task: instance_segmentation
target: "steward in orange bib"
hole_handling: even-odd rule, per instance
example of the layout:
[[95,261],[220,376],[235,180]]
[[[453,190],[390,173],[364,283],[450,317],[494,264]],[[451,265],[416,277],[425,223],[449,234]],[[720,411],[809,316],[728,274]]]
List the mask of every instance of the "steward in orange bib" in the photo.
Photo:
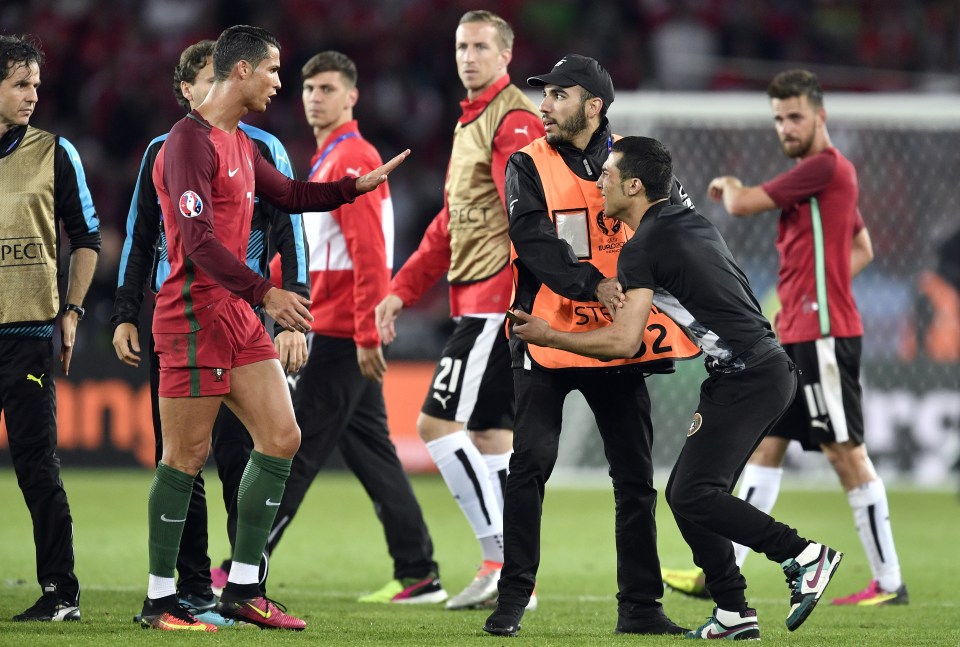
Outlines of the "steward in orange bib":
[[[516,635],[539,568],[540,523],[545,484],[556,462],[564,399],[573,389],[581,392],[593,412],[610,466],[616,504],[616,534],[618,577],[618,633],[675,634],[684,631],[667,618],[658,599],[664,595],[656,543],[650,402],[644,380],[645,373],[673,371],[673,360],[693,358],[701,352],[674,322],[659,312],[651,317],[643,347],[635,358],[603,362],[559,350],[529,346],[510,332],[517,412],[514,430],[514,452],[506,485],[504,519],[505,561],[499,581],[498,607],[483,628],[496,635]],[[607,71],[591,58],[570,54],[559,61],[550,73],[528,79],[528,85],[544,88],[540,110],[547,135],[512,155],[507,166],[505,187],[516,289],[512,307],[544,318],[557,330],[589,330],[609,325],[610,309],[622,296],[616,276],[619,251],[631,234],[620,222],[604,217],[600,190],[595,186],[613,139],[605,114],[614,97],[613,83]],[[679,204],[689,200],[677,181],[670,200]]]

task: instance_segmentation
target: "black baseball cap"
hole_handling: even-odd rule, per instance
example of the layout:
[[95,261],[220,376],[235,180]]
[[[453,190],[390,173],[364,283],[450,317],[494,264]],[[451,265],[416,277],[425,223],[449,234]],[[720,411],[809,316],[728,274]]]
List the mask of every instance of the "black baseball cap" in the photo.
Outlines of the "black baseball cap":
[[595,59],[577,54],[567,54],[557,62],[550,72],[538,76],[528,77],[527,84],[534,87],[542,87],[549,84],[565,87],[579,85],[602,100],[605,108],[609,107],[614,99],[614,88],[610,74]]

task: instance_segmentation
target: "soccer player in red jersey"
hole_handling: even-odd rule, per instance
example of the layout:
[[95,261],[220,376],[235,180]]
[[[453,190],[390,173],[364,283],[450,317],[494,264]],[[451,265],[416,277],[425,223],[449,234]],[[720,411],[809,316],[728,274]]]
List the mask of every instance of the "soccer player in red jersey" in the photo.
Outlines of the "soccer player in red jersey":
[[174,569],[193,482],[209,452],[212,428],[222,402],[244,423],[255,444],[242,478],[238,498],[238,525],[232,567],[217,609],[223,615],[264,627],[303,630],[306,624],[264,597],[260,589],[258,567],[300,437],[283,371],[272,342],[249,305],[259,305],[284,328],[307,332],[311,318],[305,297],[277,288],[244,264],[255,192],[290,212],[330,210],[378,187],[410,152],[406,151],[368,174],[328,183],[299,182],[289,179],[268,163],[237,123],[250,111],[263,112],[279,88],[280,49],[278,39],[259,27],[235,26],[223,31],[214,49],[215,81],[204,102],[173,127],[155,163],[153,177],[163,213],[172,215],[164,221],[171,272],[158,293],[153,328],[161,366],[159,396],[164,450],[148,500],[150,576],[142,618],[157,617],[157,628],[215,631],[215,627],[193,620],[169,627],[163,620],[176,605]]
[[[799,440],[805,450],[822,451],[834,468],[849,500],[859,536],[871,566],[872,578],[866,590],[832,601],[836,604],[871,606],[908,603],[894,542],[885,487],[870,461],[864,442],[860,362],[863,327],[851,288],[851,281],[873,258],[869,235],[857,205],[859,188],[855,167],[832,144],[827,129],[822,87],[812,72],[793,70],[776,75],[768,89],[775,125],[784,153],[798,163],[791,169],[757,186],[744,186],[736,176],[716,177],[709,185],[710,198],[722,202],[729,213],[740,218],[780,208],[776,246],[781,258],[777,290],[783,308],[775,321],[780,341],[801,371],[797,396],[789,410],[759,445],[742,474],[738,495],[765,512],[771,511],[779,492],[784,454],[791,440]],[[702,590],[694,574],[679,586],[694,592]],[[741,565],[749,550],[737,545],[737,561]],[[665,572],[667,585],[675,573]]]

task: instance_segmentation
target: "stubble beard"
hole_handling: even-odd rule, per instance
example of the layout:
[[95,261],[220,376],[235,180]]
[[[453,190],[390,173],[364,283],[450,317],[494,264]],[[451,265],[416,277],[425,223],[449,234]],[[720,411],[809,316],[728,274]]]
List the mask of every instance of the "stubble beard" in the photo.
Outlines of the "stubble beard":
[[546,139],[547,143],[553,146],[559,146],[560,144],[572,142],[574,138],[584,131],[588,127],[584,104],[581,104],[580,110],[564,121],[555,123],[559,132],[555,134],[547,134]]
[[787,142],[781,142],[781,146],[784,153],[788,158],[795,159],[801,159],[807,156],[813,144],[813,136],[811,135],[810,139],[797,141],[794,148],[790,148]]

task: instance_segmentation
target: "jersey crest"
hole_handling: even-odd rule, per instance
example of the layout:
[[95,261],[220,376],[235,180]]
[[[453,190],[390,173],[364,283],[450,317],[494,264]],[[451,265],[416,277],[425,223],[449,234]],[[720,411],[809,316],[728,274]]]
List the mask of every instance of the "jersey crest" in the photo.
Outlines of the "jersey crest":
[[183,192],[179,200],[179,209],[181,214],[187,218],[193,218],[198,216],[202,213],[203,207],[203,203],[198,194],[191,190]]

